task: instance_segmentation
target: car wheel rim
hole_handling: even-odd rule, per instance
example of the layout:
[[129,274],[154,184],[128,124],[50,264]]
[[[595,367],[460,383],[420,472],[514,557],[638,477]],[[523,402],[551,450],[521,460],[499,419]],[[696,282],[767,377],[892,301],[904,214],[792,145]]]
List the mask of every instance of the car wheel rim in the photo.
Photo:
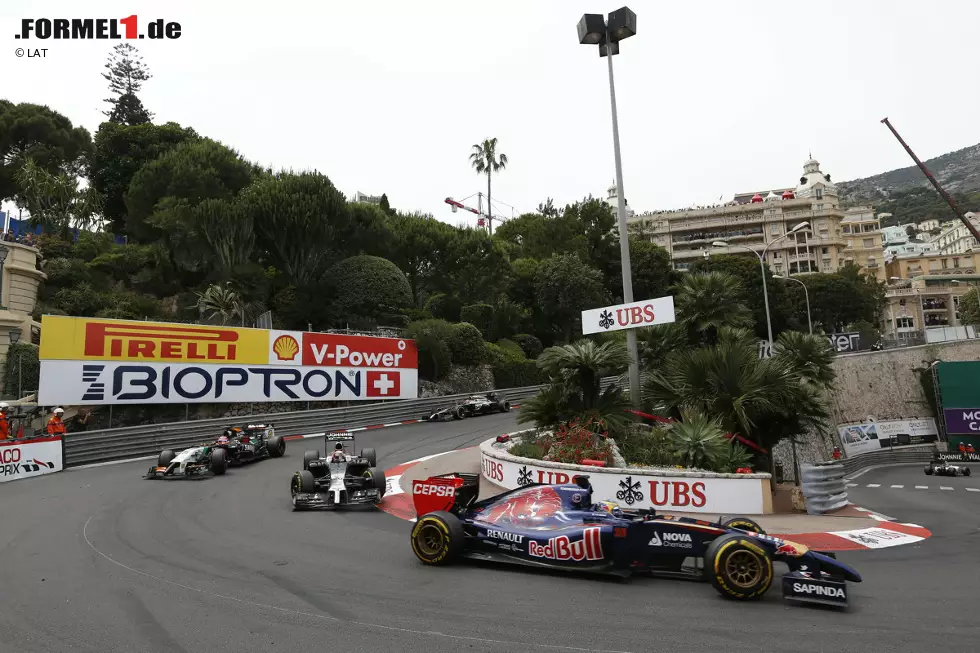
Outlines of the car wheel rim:
[[761,581],[763,573],[761,562],[757,556],[747,551],[736,551],[728,559],[726,563],[726,574],[733,583],[739,587],[745,589],[752,587]]
[[427,556],[434,556],[441,552],[444,546],[444,534],[437,526],[429,524],[422,527],[416,537],[416,542],[421,552]]

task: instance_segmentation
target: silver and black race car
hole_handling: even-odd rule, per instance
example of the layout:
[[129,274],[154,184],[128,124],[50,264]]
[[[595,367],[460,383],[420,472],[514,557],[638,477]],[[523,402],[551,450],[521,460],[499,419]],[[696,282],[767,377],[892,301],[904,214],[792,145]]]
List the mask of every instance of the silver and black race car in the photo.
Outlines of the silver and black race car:
[[377,505],[386,493],[386,479],[384,471],[377,469],[376,451],[372,448],[362,449],[359,455],[354,455],[355,440],[353,435],[346,433],[326,434],[324,441],[324,453],[328,451],[329,442],[335,443],[333,451],[322,458],[319,451],[306,451],[304,455],[303,470],[294,473],[290,486],[293,509],[330,508],[352,505]]
[[947,476],[970,476],[971,472],[969,467],[962,465],[951,464],[950,462],[943,460],[938,461],[934,460],[927,465],[924,470],[926,475]]
[[511,408],[511,403],[500,398],[496,392],[490,392],[483,395],[473,395],[454,405],[433,412],[423,420],[427,421],[441,421],[449,419],[460,419],[499,412],[509,412]]
[[172,450],[164,450],[159,454],[156,466],[150,468],[144,478],[150,479],[163,478],[183,478],[197,476],[208,473],[215,475],[223,475],[229,466],[238,465],[263,459],[281,457],[285,451],[285,442],[281,436],[276,436],[273,424],[249,424],[244,427],[229,427],[212,443],[202,443],[179,452]]

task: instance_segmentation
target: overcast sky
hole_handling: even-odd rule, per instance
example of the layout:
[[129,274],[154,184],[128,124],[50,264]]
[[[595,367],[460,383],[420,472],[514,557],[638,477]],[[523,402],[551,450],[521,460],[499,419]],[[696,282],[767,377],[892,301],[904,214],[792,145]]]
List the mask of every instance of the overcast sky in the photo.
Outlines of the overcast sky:
[[[603,196],[615,176],[607,72],[596,46],[578,45],[575,25],[583,12],[608,12],[622,6],[617,2],[567,0],[421,1],[388,0],[239,2],[208,0],[189,2],[3,0],[0,4],[0,37],[9,47],[0,56],[0,98],[46,104],[95,133],[108,89],[99,73],[115,41],[14,40],[21,18],[110,18],[138,14],[142,23],[158,18],[181,23],[184,33],[177,41],[135,41],[154,75],[139,96],[158,122],[175,121],[233,147],[249,159],[275,168],[318,169],[345,193],[387,194],[396,209],[425,211],[452,223],[463,218],[442,202],[447,195],[460,199],[487,188],[467,162],[471,144],[495,135],[511,163],[494,181],[493,192],[505,213],[530,211],[549,196],[561,205],[591,194]],[[923,159],[980,142],[980,88],[975,84],[980,3],[962,1],[854,0],[847,2],[638,2],[638,34],[623,43],[615,61],[626,197],[637,212],[710,203],[740,192],[795,184],[810,150],[834,180],[847,180],[909,165],[911,160],[880,121],[886,115]],[[48,47],[46,58],[16,58],[16,47]]]

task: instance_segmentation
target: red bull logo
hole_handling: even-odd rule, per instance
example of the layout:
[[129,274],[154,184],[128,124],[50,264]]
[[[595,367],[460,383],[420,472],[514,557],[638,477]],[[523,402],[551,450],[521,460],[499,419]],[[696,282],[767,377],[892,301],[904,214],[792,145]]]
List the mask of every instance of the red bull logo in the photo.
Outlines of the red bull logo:
[[543,545],[534,541],[529,542],[528,552],[530,556],[562,561],[570,561],[580,562],[585,560],[596,561],[604,559],[601,542],[599,527],[585,529],[582,540],[572,542],[569,537],[564,535],[549,539],[547,544]]
[[801,557],[809,551],[808,547],[804,545],[788,541],[776,548],[776,555],[783,555],[791,557]]

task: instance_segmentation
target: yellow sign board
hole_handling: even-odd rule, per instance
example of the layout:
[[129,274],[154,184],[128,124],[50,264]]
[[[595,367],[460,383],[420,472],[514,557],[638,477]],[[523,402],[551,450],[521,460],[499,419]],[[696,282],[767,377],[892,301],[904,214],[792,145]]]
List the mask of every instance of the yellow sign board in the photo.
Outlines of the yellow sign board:
[[44,315],[42,319],[41,340],[39,354],[41,360],[170,362],[175,363],[233,363],[251,365],[269,365],[270,334],[268,330],[185,324],[70,317]]

